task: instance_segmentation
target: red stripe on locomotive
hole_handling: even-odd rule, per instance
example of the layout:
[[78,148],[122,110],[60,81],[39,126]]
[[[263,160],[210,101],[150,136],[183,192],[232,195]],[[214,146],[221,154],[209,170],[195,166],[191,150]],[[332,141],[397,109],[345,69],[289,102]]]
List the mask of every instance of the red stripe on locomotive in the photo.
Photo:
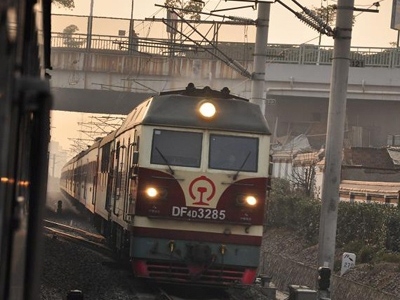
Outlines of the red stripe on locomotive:
[[[240,224],[263,225],[265,190],[267,183],[267,178],[248,178],[226,184],[224,187],[229,184],[218,200],[216,210],[220,211],[225,210],[223,218],[209,219],[203,219],[193,218],[197,221],[218,222]],[[140,168],[138,176],[139,179],[137,189],[136,215],[153,217],[174,218],[172,214],[173,207],[186,207],[185,195],[178,180],[171,175],[165,172],[143,168]],[[249,207],[238,203],[238,195],[252,194],[261,200],[255,207]],[[145,195],[145,191],[148,186],[156,186],[165,192],[156,200],[147,199]],[[175,217],[179,220],[186,219],[191,220],[191,218]],[[197,209],[194,206],[190,209]]]

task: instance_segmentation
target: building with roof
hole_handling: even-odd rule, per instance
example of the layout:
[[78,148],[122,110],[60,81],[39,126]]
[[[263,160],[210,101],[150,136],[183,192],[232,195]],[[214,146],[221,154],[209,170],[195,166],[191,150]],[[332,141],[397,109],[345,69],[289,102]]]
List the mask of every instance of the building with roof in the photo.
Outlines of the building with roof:
[[354,148],[344,149],[341,175],[340,196],[340,200],[369,202],[371,201],[397,205],[399,201],[400,189],[400,149],[395,147],[375,148],[352,147]]
[[[400,147],[389,146],[380,148],[362,147],[352,147],[343,149],[343,158],[341,172],[341,180],[339,196],[342,201],[376,202],[388,204],[398,205],[400,194]],[[293,188],[300,183],[299,176],[303,178],[304,184],[311,180],[306,178],[312,173],[312,181],[315,198],[321,198],[323,176],[325,164],[324,156],[325,152],[323,148],[318,151],[313,151],[308,142],[306,136],[300,135],[284,145],[279,145],[272,151],[273,163],[273,177],[278,178],[282,178],[291,181]]]

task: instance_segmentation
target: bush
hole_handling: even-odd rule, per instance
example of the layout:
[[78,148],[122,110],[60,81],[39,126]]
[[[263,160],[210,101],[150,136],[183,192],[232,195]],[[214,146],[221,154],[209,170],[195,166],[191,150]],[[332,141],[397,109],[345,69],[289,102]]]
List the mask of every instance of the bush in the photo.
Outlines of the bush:
[[354,240],[345,245],[343,245],[344,252],[346,252],[358,254],[364,246],[364,244],[362,241],[358,240]]
[[[372,261],[380,255],[382,260],[391,259],[396,260],[395,255],[386,255],[382,256],[382,253],[392,252],[395,253],[400,251],[400,208],[380,204],[368,203],[359,203],[339,202],[337,226],[336,246],[344,248],[346,252],[352,252],[357,254],[358,261],[364,263],[368,263]],[[273,190],[269,199],[267,214],[267,225],[275,227],[285,227],[294,230],[311,244],[318,244],[321,202],[295,193],[290,190],[290,185],[288,181],[280,179],[274,179],[273,184]]]
[[387,229],[385,245],[386,249],[396,252],[400,252],[400,214],[398,209],[394,210],[391,210],[389,214],[387,214],[386,225]]
[[376,249],[372,246],[370,245],[366,245],[362,247],[358,255],[356,256],[358,257],[357,261],[360,263],[369,263],[373,261],[375,257],[374,254],[376,253]]
[[385,223],[387,206],[379,204],[355,203],[341,202],[339,205],[338,223],[337,232],[337,240],[338,246],[350,243],[351,241],[358,240],[362,241],[365,244],[373,244],[380,248],[384,247],[386,239],[386,221]]
[[396,263],[400,264],[400,253],[395,253],[389,252],[380,255],[379,260],[391,263]]
[[280,179],[275,179],[273,182],[273,191],[270,196],[267,215],[268,226],[281,227],[286,227],[294,230],[311,243],[317,243],[318,241],[319,220],[320,208],[320,202],[318,201],[290,191],[290,185],[288,181]]

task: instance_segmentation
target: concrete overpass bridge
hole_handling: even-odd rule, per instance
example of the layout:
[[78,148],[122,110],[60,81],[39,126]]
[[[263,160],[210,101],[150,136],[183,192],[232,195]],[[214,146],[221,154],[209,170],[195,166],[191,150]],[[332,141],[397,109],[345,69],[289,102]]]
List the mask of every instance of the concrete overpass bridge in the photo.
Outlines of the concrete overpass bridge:
[[[124,47],[125,41],[119,37],[99,36],[92,40],[90,50],[85,45],[87,35],[76,35],[74,46],[66,45],[61,34],[54,34],[53,38],[51,82],[55,97],[55,110],[62,110],[125,114],[148,96],[164,90],[182,89],[191,81],[198,87],[207,86],[218,89],[228,87],[232,93],[245,97],[251,97],[251,80],[245,77],[235,68],[238,64],[251,73],[253,69],[252,51],[255,44],[247,43],[219,43],[218,48],[225,53],[229,60],[220,60],[213,56],[211,52],[202,52],[197,50],[181,52],[175,50],[173,56],[162,52],[156,47],[160,40],[154,41],[138,42],[135,48]],[[266,66],[266,115],[271,128],[278,136],[284,136],[305,133],[309,136],[312,144],[317,147],[324,143],[330,85],[332,48],[323,46],[307,45],[268,45],[268,62]],[[351,66],[349,76],[347,117],[346,128],[348,132],[346,141],[352,146],[386,146],[388,135],[400,135],[400,52],[395,48],[358,48],[352,47]]]

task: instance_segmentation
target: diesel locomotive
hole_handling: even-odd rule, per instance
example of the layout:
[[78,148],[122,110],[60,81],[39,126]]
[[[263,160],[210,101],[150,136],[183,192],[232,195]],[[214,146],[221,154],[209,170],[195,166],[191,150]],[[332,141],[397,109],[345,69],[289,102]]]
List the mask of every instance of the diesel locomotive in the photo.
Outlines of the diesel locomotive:
[[259,106],[243,98],[231,95],[227,88],[217,91],[207,87],[198,90],[192,83],[186,89],[161,93],[146,100],[134,108],[120,127],[103,138],[98,138],[91,147],[76,156],[63,167],[60,184],[63,193],[78,201],[93,214],[95,224],[119,253],[128,253],[135,276],[161,281],[220,286],[228,286],[234,284],[252,284],[257,274],[269,182],[269,169],[270,132]]

